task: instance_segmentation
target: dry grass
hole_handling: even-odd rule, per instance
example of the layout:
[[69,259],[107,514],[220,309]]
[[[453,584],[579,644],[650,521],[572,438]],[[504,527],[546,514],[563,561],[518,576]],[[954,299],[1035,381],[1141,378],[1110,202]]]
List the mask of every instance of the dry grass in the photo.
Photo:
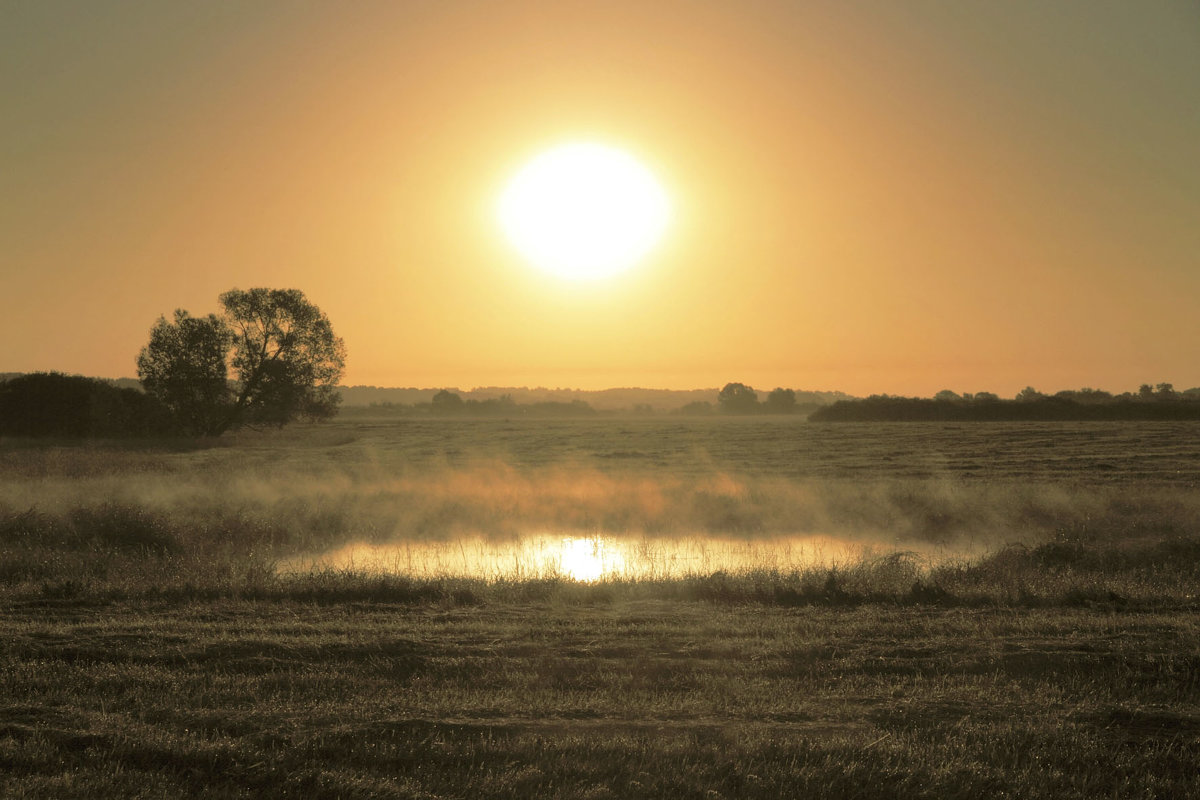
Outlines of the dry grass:
[[1195,615],[1033,609],[773,608],[672,601],[561,602],[460,607],[349,602],[324,605],[293,601],[142,602],[135,605],[9,604],[3,618],[3,698],[0,702],[0,792],[9,796],[600,797],[1020,797],[1025,798],[1196,797],[1195,760],[1200,741],[1200,638]]
[[[1026,454],[999,443],[1005,478],[985,474],[970,451],[992,441],[972,430],[876,435],[771,422],[609,421],[583,424],[444,423],[440,437],[432,427],[331,426],[236,439],[216,447],[30,447],[0,442],[0,786],[0,797],[642,797],[1200,797],[1194,778],[1200,759],[1200,499],[1179,464],[1196,463],[1186,431],[1142,430],[1141,472],[1120,477],[1103,467],[1133,434],[1074,427],[1016,431]],[[555,525],[645,536],[741,537],[767,543],[785,533],[829,531],[887,546],[853,562],[579,583],[562,575],[425,576],[330,569],[283,576],[275,568],[280,559],[360,541],[451,541],[465,532],[495,538]],[[913,549],[937,545],[977,555],[933,561]]]

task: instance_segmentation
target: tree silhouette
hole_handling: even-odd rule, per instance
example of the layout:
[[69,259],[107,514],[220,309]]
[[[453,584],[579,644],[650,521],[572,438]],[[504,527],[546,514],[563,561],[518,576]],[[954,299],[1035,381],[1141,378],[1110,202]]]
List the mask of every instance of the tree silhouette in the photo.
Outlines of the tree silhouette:
[[181,432],[193,435],[209,433],[224,422],[230,413],[231,393],[227,378],[227,360],[232,341],[232,333],[223,319],[211,314],[204,318],[191,317],[185,310],[175,310],[173,323],[161,316],[151,330],[150,341],[137,358],[138,375],[146,392],[160,401],[171,412]]
[[756,392],[745,384],[732,382],[726,384],[719,392],[718,401],[721,411],[728,413],[751,413],[758,410],[758,401]]
[[443,414],[450,414],[462,411],[464,407],[464,403],[460,395],[446,389],[442,389],[434,395],[431,401],[431,408],[434,413]]
[[764,404],[764,408],[768,413],[783,414],[787,414],[794,413],[796,408],[796,396],[794,390],[777,387],[769,393]]
[[97,379],[53,373],[32,373],[0,382],[0,436],[57,437],[69,438],[142,436],[169,432],[168,411],[151,397],[132,388],[119,388]]
[[199,319],[177,310],[174,323],[161,318],[151,331],[151,340],[138,358],[139,375],[146,390],[173,410],[181,430],[216,436],[242,424],[282,425],[301,417],[319,419],[332,417],[340,400],[335,388],[344,368],[344,344],[334,333],[327,317],[298,290],[255,289],[232,290],[219,296],[225,314]]

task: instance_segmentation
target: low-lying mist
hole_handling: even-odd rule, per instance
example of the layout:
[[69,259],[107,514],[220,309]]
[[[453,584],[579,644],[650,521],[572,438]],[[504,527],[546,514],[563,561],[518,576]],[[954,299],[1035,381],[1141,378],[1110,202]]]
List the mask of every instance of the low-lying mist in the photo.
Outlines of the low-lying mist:
[[[1200,501],[1180,492],[1139,492],[1136,499],[1116,488],[943,480],[801,480],[711,472],[703,475],[619,474],[580,467],[555,466],[518,468],[498,460],[456,467],[385,471],[360,464],[300,468],[297,464],[255,465],[247,469],[134,470],[114,475],[46,475],[0,482],[0,509],[11,519],[32,513],[50,527],[85,527],[90,509],[119,507],[157,527],[180,548],[215,546],[254,551],[295,568],[298,564],[384,565],[388,546],[394,548],[396,568],[417,569],[414,553],[423,553],[423,573],[488,562],[576,541],[607,542],[623,551],[621,563],[630,570],[635,547],[669,562],[672,547],[703,570],[749,567],[756,558],[765,566],[848,558],[857,553],[903,550],[941,559],[976,555],[1015,542],[1034,544],[1071,530],[1112,534],[1116,524],[1128,535],[1139,526],[1189,528],[1200,518]],[[481,554],[471,559],[448,557],[469,547]]]
[[[1196,456],[1184,431],[1166,427],[1029,426],[961,429],[940,426],[827,428],[768,421],[534,423],[533,421],[326,426],[240,436],[201,446],[30,446],[8,443],[0,450],[0,589],[8,593],[96,591],[145,593],[151,587],[207,586],[218,592],[338,574],[402,579],[638,581],[774,572],[785,594],[807,569],[805,597],[826,597],[824,569],[843,577],[857,563],[861,595],[875,596],[881,583],[900,593],[930,578],[974,596],[1020,597],[1035,580],[1064,596],[1082,585],[1149,596],[1183,595],[1200,569],[1200,498],[1188,477]],[[1003,580],[975,567],[1002,564]]]

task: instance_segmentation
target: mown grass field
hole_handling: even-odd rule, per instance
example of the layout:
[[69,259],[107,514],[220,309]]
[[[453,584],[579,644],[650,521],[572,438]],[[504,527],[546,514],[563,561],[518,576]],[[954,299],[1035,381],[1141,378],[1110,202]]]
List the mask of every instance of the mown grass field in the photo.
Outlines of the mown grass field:
[[[346,422],[204,443],[94,444],[0,443],[0,796],[431,797],[1200,797],[1200,424],[814,425],[787,419]],[[278,563],[355,542],[505,540],[533,529],[611,536],[744,539],[768,546],[774,537],[817,532],[880,545],[872,556],[836,565],[764,563],[760,568],[581,583],[563,575],[408,575],[326,570],[281,575]]]

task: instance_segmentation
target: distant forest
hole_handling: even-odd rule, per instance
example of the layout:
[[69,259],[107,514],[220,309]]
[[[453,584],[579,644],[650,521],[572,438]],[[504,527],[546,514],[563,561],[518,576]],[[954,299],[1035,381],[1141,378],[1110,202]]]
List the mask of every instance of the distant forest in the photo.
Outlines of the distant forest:
[[816,410],[809,417],[810,421],[826,422],[933,421],[1076,421],[1169,420],[1200,420],[1200,387],[1177,392],[1169,382],[1156,385],[1143,384],[1138,391],[1116,395],[1096,389],[1069,390],[1046,396],[1029,386],[1012,399],[1002,399],[989,392],[960,395],[949,390],[940,392],[932,398],[901,397],[885,395],[873,395],[864,399],[840,400]]
[[[340,387],[343,413],[356,407],[369,407],[376,411],[391,411],[395,413],[425,413],[433,410],[433,398],[443,392],[458,396],[463,402],[463,411],[489,413],[502,407],[539,407],[546,409],[564,406],[583,414],[580,402],[595,412],[659,413],[670,412],[693,414],[716,413],[720,408],[719,391],[715,388],[684,390],[653,389],[628,387],[594,390],[536,387],[481,387],[465,390],[452,387],[440,388],[394,388],[356,385]],[[795,413],[807,413],[819,407],[851,396],[841,392],[817,391],[795,391]],[[449,410],[457,408],[450,399],[450,405],[441,407],[437,410]]]
[[[965,395],[945,390],[930,398],[877,395],[859,399],[837,392],[803,392],[779,387],[762,396],[746,384],[730,383],[721,389],[677,391],[629,388],[594,391],[489,387],[463,392],[447,389],[390,389],[374,387],[342,387],[343,401],[340,415],[353,418],[402,417],[469,417],[536,418],[674,414],[687,416],[785,414],[820,422],[911,421],[915,422],[1120,420],[1200,420],[1200,387],[1177,392],[1171,384],[1143,385],[1136,391],[1117,395],[1090,388],[1047,395],[1028,387],[1011,400],[986,392]],[[50,373],[0,373],[0,436],[76,438],[154,437],[179,434],[167,409],[144,392],[136,379],[108,380]]]
[[[487,387],[461,393],[448,389],[393,389],[374,387],[341,387],[341,416],[356,418],[405,416],[535,418],[673,414],[698,415],[766,413],[804,416],[823,405],[849,395],[833,392],[799,392],[777,387],[760,402],[757,393],[742,384],[728,384],[723,390],[666,390],[623,388],[596,391]],[[139,381],[127,378],[111,380],[53,373],[0,373],[0,436],[76,439],[174,436],[183,434],[168,408],[145,392]]]

